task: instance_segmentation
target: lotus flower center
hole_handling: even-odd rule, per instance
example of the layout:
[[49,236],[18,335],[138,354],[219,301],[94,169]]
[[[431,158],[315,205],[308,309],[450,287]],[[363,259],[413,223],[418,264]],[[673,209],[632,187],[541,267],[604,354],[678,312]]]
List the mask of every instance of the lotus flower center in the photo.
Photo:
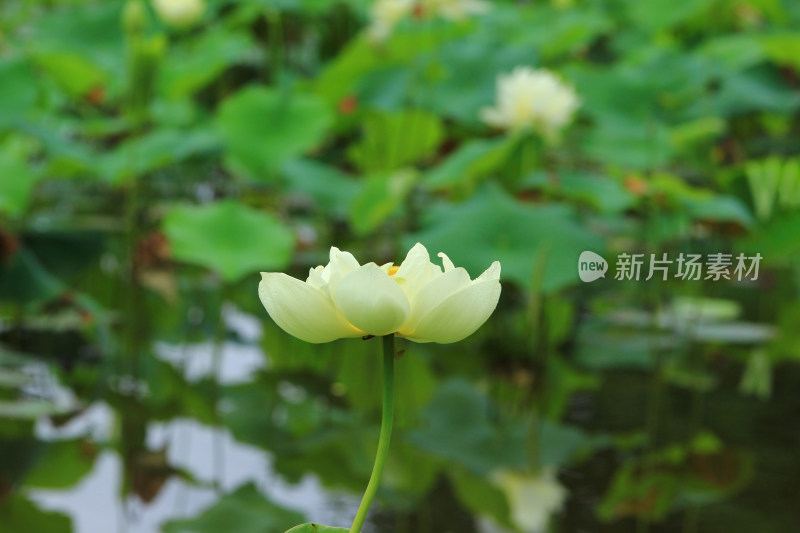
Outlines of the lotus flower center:
[[399,269],[399,266],[393,266],[395,265],[391,266],[390,266],[388,270],[388,275],[390,276],[394,276]]

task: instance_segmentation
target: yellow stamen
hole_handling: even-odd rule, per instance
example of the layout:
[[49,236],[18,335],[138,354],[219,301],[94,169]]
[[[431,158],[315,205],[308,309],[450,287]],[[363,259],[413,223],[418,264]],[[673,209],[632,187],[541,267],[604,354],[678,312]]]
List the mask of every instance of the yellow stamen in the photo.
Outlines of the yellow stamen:
[[389,276],[393,276],[399,270],[399,266],[392,265],[394,266],[390,266],[388,270],[388,274]]

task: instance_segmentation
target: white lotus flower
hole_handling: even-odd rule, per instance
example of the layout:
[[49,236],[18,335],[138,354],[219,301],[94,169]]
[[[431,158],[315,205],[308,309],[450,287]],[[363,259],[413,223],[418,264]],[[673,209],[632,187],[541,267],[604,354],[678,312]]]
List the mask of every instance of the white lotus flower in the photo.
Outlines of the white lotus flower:
[[528,67],[517,67],[510,74],[499,76],[497,82],[497,96],[495,106],[483,109],[481,113],[482,119],[491,126],[512,130],[530,126],[547,137],[553,137],[566,125],[570,122],[575,111],[581,105],[573,88],[560,80],[556,75],[544,69],[532,69]]
[[205,5],[204,0],[152,0],[153,6],[160,19],[169,25],[175,27],[184,27],[191,26],[202,18],[205,10]]
[[568,493],[566,489],[557,481],[555,469],[545,469],[537,475],[527,475],[506,471],[498,472],[492,476],[492,480],[506,495],[513,523],[524,533],[543,533],[546,529],[551,515],[561,509]]
[[479,277],[472,280],[464,268],[455,266],[444,253],[440,253],[444,268],[430,262],[428,251],[418,242],[398,267],[390,263],[381,266],[371,263],[360,265],[353,255],[332,247],[329,264],[311,269],[305,282],[281,273],[263,273],[259,288],[259,296],[269,315],[287,333],[311,343],[327,342],[340,338],[370,335],[380,336],[395,333],[416,342],[452,343],[469,336],[483,324],[495,309],[501,290],[499,279],[501,267],[497,260]]
[[374,41],[381,42],[386,40],[390,35],[395,26],[412,11],[415,5],[415,0],[377,0],[371,5],[370,14],[371,21],[367,31],[370,38]]

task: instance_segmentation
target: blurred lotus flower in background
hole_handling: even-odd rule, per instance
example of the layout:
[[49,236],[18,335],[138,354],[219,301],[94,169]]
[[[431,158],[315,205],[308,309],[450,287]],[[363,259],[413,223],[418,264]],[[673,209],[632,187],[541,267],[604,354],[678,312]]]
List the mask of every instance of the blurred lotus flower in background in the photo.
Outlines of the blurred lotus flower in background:
[[555,469],[546,469],[536,475],[528,475],[507,471],[498,472],[493,477],[493,481],[505,494],[508,502],[511,518],[514,524],[524,533],[545,533],[551,515],[561,509],[566,498],[568,491],[557,481]]
[[371,22],[368,28],[368,34],[371,39],[376,42],[381,42],[386,40],[391,34],[395,26],[407,15],[413,10],[415,4],[415,0],[377,0],[372,5],[370,11]]
[[311,343],[327,342],[340,338],[370,335],[380,336],[396,333],[416,342],[453,343],[469,336],[483,324],[495,309],[501,290],[499,279],[501,267],[497,260],[479,277],[473,281],[464,268],[456,267],[444,253],[440,253],[444,268],[432,263],[424,246],[418,243],[409,252],[405,260],[398,267],[390,263],[381,266],[371,263],[360,265],[353,255],[332,247],[329,264],[311,269],[306,283],[283,273],[263,273],[258,295],[272,319],[289,334]]
[[517,67],[509,75],[499,75],[497,82],[497,97],[495,106],[481,110],[481,117],[489,125],[503,129],[512,130],[530,127],[546,137],[553,138],[566,125],[570,122],[575,111],[579,107],[580,102],[572,86],[566,84],[550,71],[543,69],[532,69],[528,67]]
[[178,28],[188,27],[199,21],[203,16],[205,9],[205,5],[204,0],[153,0],[153,6],[159,17],[166,24]]
[[469,16],[481,14],[487,12],[490,7],[490,3],[480,0],[377,0],[372,4],[370,13],[371,22],[368,28],[368,35],[374,42],[383,42],[390,36],[395,26],[404,18],[412,13],[418,17],[439,17],[452,21],[461,20]]
[[430,14],[434,16],[439,16],[448,20],[461,20],[469,16],[482,14],[488,11],[491,7],[489,3],[481,0],[421,0],[420,5],[423,9],[425,14]]

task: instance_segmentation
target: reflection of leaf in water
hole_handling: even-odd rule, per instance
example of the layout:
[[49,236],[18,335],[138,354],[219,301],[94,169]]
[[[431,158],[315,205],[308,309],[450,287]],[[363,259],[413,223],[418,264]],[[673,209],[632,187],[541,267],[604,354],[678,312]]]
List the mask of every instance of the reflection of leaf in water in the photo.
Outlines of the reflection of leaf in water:
[[131,481],[133,490],[143,502],[148,503],[152,502],[159,493],[168,479],[178,471],[170,466],[167,461],[166,448],[156,451],[150,451],[142,450],[135,454],[132,459],[131,471]]
[[15,424],[2,420],[3,436],[0,440],[0,502],[4,501],[2,495],[3,491],[16,490],[29,471],[35,463],[45,444],[29,435],[31,424],[27,422]]
[[44,416],[64,413],[69,411],[69,408],[52,401],[42,400],[20,400],[18,401],[0,401],[0,418],[10,418],[34,420]]
[[67,515],[57,512],[46,511],[39,508],[24,495],[20,493],[15,493],[0,503],[0,529],[4,532],[27,532],[68,533],[72,532],[71,520]]
[[97,454],[97,447],[88,440],[77,439],[79,440],[56,441],[45,444],[44,452],[24,480],[25,486],[50,489],[62,489],[70,487],[76,484],[92,470]]
[[335,533],[348,532],[349,530],[345,528],[332,527],[319,524],[307,523],[294,527],[285,533]]
[[30,380],[30,376],[24,373],[12,370],[2,369],[2,373],[0,373],[0,388],[9,388],[14,389],[26,383]]
[[449,459],[479,474],[486,474],[499,467],[524,467],[527,463],[524,442],[525,427],[520,425],[498,424],[492,418],[492,410],[487,398],[466,382],[453,380],[442,385],[427,408],[422,413],[422,427],[410,433],[407,440],[426,452]]
[[606,522],[627,516],[637,516],[651,520],[660,521],[679,504],[706,504],[718,501],[744,486],[752,476],[754,470],[752,458],[747,454],[727,448],[722,448],[722,444],[713,435],[701,433],[688,444],[668,446],[652,452],[640,459],[628,460],[615,474],[610,487],[597,509],[599,517]]
[[749,477],[752,467],[752,462],[745,456],[730,449],[726,449],[712,454],[693,454],[689,460],[691,471],[697,479],[705,485],[705,489],[710,492],[731,490],[742,485],[744,480]]
[[241,486],[233,492],[225,495],[214,504],[194,518],[185,520],[172,520],[163,525],[162,529],[164,533],[218,533],[222,532],[253,533],[275,532],[284,531],[295,524],[303,520],[303,516],[299,513],[276,505],[263,496],[252,482]]

